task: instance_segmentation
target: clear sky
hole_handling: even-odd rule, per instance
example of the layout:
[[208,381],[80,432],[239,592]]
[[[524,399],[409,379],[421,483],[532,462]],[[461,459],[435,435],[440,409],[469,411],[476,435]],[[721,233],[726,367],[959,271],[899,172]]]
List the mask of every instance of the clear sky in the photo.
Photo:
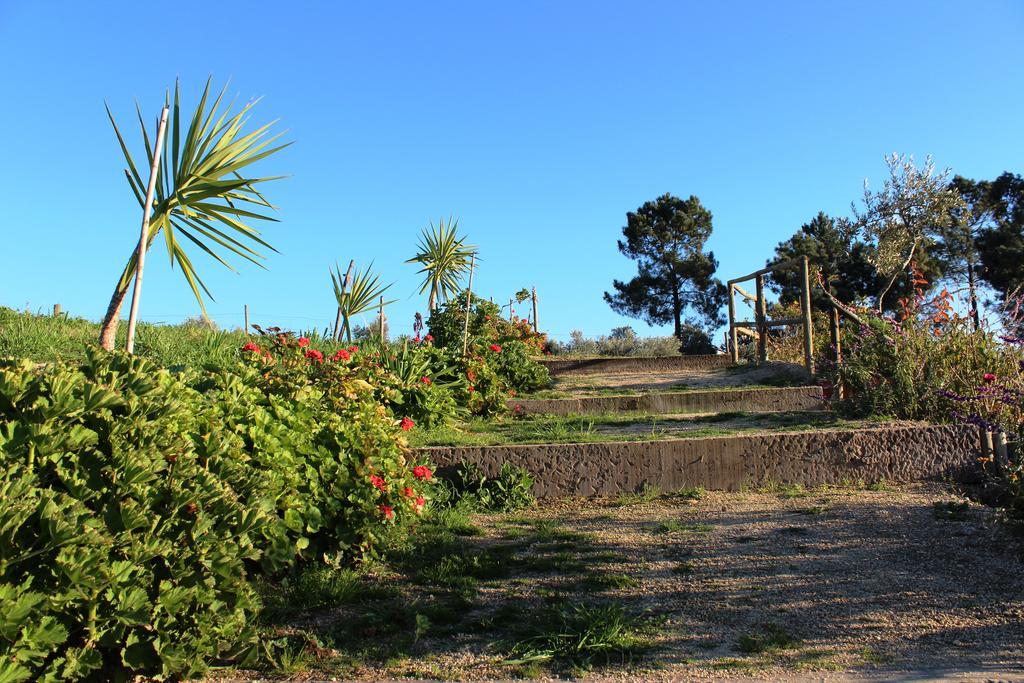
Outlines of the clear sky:
[[[627,212],[665,192],[698,196],[714,215],[713,248],[723,280],[761,267],[776,245],[820,210],[845,215],[866,178],[882,183],[885,153],[934,154],[937,165],[976,179],[1024,169],[1024,3],[1020,2],[496,2],[57,2],[0,0],[0,305],[41,310],[59,301],[72,314],[99,319],[137,235],[140,212],[122,174],[123,162],[102,104],[128,125],[136,97],[154,120],[166,89],[180,76],[186,99],[193,102],[209,74],[241,99],[262,95],[256,120],[280,118],[294,146],[258,167],[262,175],[290,175],[265,189],[281,220],[263,233],[282,253],[269,256],[266,271],[242,263],[237,275],[197,255],[194,260],[216,296],[208,311],[222,326],[239,326],[247,302],[254,322],[301,328],[334,321],[329,265],[374,260],[401,299],[389,309],[394,331],[408,331],[414,311],[425,309],[414,267],[404,264],[428,220],[454,213],[482,254],[475,289],[500,301],[525,285],[538,287],[542,326],[563,340],[573,328],[594,336],[624,323],[651,334],[645,324],[615,315],[601,299],[613,278],[629,279],[635,267],[615,249]],[[191,293],[158,244],[149,259],[141,312],[143,320],[176,322],[199,312]]]

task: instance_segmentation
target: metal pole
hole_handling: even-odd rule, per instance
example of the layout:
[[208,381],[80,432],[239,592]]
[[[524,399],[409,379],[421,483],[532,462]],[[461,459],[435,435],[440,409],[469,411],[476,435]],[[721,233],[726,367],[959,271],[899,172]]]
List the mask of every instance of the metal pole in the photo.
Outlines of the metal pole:
[[464,324],[464,334],[463,355],[467,355],[468,345],[468,330],[472,299],[472,284],[475,265],[475,252],[471,257],[471,267],[469,275],[469,280],[467,290],[467,295],[465,319]]
[[133,353],[138,310],[143,280],[144,263],[148,245],[148,235],[155,188],[169,108],[166,104],[163,108],[158,126],[151,166],[151,171],[144,203],[144,213],[137,252],[135,280],[128,323],[126,350],[129,354]]
[[379,332],[382,343],[385,338],[385,330],[384,307],[384,298],[382,295],[379,300]]
[[245,332],[247,335],[250,333],[249,314],[248,307],[246,303],[244,306],[244,318]]

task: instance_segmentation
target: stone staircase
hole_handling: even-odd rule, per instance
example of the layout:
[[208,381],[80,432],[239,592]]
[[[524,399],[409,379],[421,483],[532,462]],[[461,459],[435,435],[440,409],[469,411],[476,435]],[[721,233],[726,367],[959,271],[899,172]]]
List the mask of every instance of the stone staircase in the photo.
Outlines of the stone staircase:
[[[539,496],[576,496],[613,495],[649,485],[667,491],[690,485],[726,490],[772,483],[814,485],[852,481],[907,481],[953,475],[971,466],[976,436],[970,428],[907,423],[845,423],[831,418],[821,387],[813,383],[802,366],[779,362],[733,365],[726,355],[658,358],[610,358],[543,361],[553,376],[554,388],[538,395],[514,398],[509,404],[515,415],[604,416],[605,421],[581,443],[518,443],[490,446],[424,448],[424,454],[442,468],[469,460],[493,476],[505,461],[527,468],[535,478],[534,493]],[[648,426],[653,419],[666,426],[656,436]]]

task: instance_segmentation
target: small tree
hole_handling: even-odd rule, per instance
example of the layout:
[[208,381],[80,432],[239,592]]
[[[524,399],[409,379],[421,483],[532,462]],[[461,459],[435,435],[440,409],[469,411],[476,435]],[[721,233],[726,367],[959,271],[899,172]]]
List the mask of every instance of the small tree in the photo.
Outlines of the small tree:
[[434,312],[440,304],[447,302],[450,297],[461,290],[461,279],[469,273],[472,258],[476,251],[476,247],[465,243],[466,236],[458,236],[458,219],[449,218],[447,222],[442,218],[436,228],[431,221],[429,228],[422,229],[417,254],[405,263],[416,263],[422,266],[418,272],[425,275],[419,294],[429,291],[428,312]]
[[937,174],[930,155],[921,169],[915,167],[913,156],[893,154],[885,158],[889,173],[889,177],[880,191],[872,192],[865,181],[862,212],[853,204],[854,223],[870,246],[869,259],[879,275],[882,283],[876,298],[877,310],[884,311],[885,299],[901,274],[908,273],[910,266],[941,234],[943,228],[950,224],[954,213],[965,208],[964,202],[955,188],[949,185],[949,169]]
[[653,201],[646,202],[635,212],[627,213],[627,225],[622,229],[625,240],[617,241],[620,252],[637,262],[638,275],[628,282],[613,281],[614,294],[606,292],[603,299],[618,313],[642,319],[653,325],[674,323],[674,334],[678,339],[682,335],[685,321],[704,329],[723,324],[721,309],[725,300],[725,287],[714,275],[718,264],[712,252],[702,251],[712,231],[712,215],[694,195],[685,200],[666,194]]
[[[224,89],[208,107],[211,84],[208,80],[197,108],[189,119],[182,115],[177,82],[159,166],[146,243],[147,250],[162,231],[172,268],[176,262],[206,317],[203,294],[212,297],[184,249],[190,243],[226,267],[233,269],[218,250],[229,252],[262,267],[260,248],[273,249],[251,225],[252,221],[277,221],[264,211],[274,208],[255,187],[260,184],[280,177],[247,177],[242,174],[250,165],[283,149],[287,144],[271,146],[280,135],[268,135],[273,122],[249,132],[243,131],[256,100],[249,103],[229,117],[231,105],[220,111]],[[113,349],[122,307],[136,269],[137,247],[133,249],[116,285],[101,326],[100,343],[103,348]],[[146,184],[109,109],[108,114],[127,164],[125,174],[137,201],[143,208]],[[146,158],[151,160],[153,147],[141,111],[137,109]]]
[[981,267],[979,276],[1003,297],[1024,287],[1024,177],[1005,172],[993,181],[975,183],[978,192],[971,192],[967,198],[969,204],[978,203],[987,220],[978,230],[976,237],[976,246]]
[[[356,269],[347,288],[343,286],[345,277],[337,264],[331,272],[331,278],[335,297],[341,313],[342,322],[341,331],[345,334],[348,341],[353,341],[352,317],[394,302],[396,300],[381,301],[382,296],[392,285],[382,283],[379,274],[372,273],[372,263],[364,270]],[[340,339],[340,334],[335,335]]]

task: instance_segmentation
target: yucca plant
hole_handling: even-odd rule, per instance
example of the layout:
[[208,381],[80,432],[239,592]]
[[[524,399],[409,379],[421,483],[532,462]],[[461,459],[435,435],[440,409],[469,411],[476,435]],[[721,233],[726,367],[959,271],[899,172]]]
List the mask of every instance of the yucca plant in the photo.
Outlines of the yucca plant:
[[442,303],[446,302],[451,296],[461,290],[460,284],[461,278],[469,272],[471,259],[476,252],[476,247],[465,243],[466,236],[458,237],[458,220],[450,217],[447,222],[442,217],[436,228],[432,222],[422,230],[416,255],[405,263],[416,263],[422,266],[418,272],[425,275],[419,294],[429,291],[428,309],[432,312]]
[[383,284],[379,275],[372,272],[372,262],[365,270],[355,269],[346,288],[345,283],[345,277],[337,264],[331,272],[331,278],[335,295],[341,315],[342,321],[341,331],[345,334],[347,340],[352,341],[351,317],[373,310],[376,307],[382,307],[394,302],[396,300],[380,301],[381,297],[393,284]]
[[[243,131],[256,100],[250,101],[232,116],[232,104],[222,108],[226,85],[208,107],[211,83],[208,79],[199,103],[189,120],[183,120],[177,83],[161,156],[148,232],[147,250],[162,231],[172,268],[177,263],[206,317],[203,295],[213,298],[183,247],[190,243],[230,269],[235,270],[223,257],[221,250],[241,257],[262,267],[259,247],[274,250],[251,225],[251,221],[277,221],[263,211],[274,208],[255,187],[260,184],[283,177],[249,177],[241,173],[245,168],[287,147],[289,143],[272,146],[281,134],[269,135],[275,120],[247,133]],[[135,272],[137,253],[134,249],[114,289],[101,329],[100,344],[107,349],[113,348],[122,306]],[[108,114],[127,164],[125,174],[140,207],[144,206],[146,185],[108,106]],[[136,104],[147,160],[152,158],[153,146],[140,110]]]

